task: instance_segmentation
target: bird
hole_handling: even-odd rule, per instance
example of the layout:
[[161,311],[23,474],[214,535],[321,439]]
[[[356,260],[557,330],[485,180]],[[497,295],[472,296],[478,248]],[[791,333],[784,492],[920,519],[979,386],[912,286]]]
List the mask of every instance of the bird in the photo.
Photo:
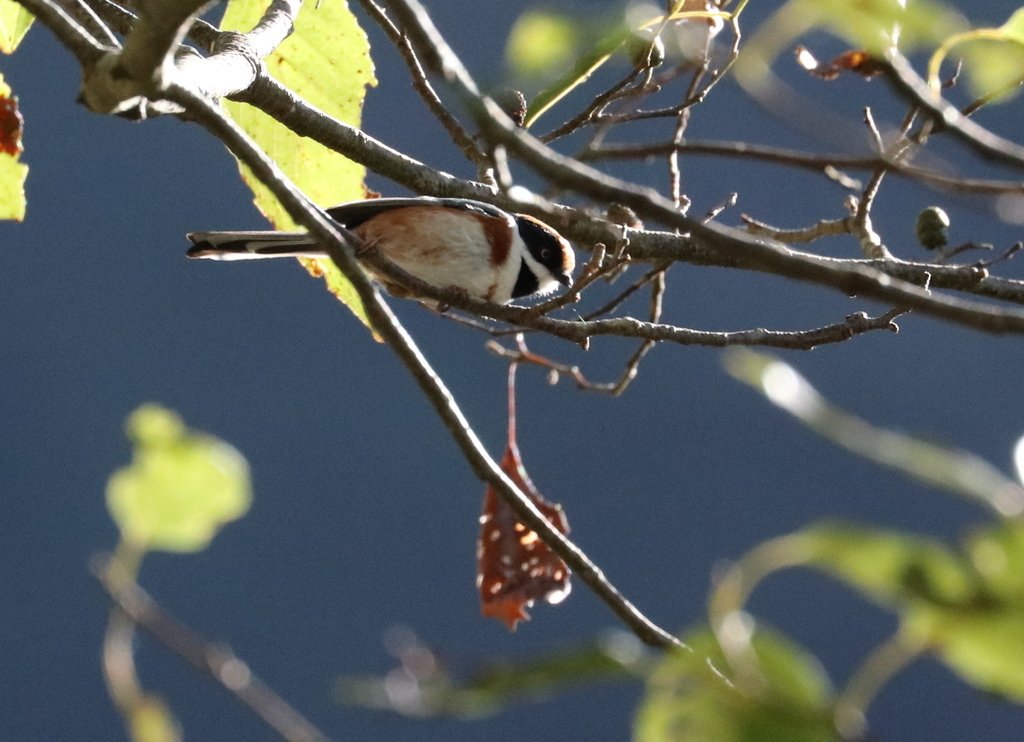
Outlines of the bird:
[[[440,289],[455,288],[471,296],[506,305],[514,299],[550,294],[560,286],[571,287],[575,258],[570,243],[553,228],[530,215],[510,213],[492,205],[470,199],[422,197],[403,198],[377,198],[345,203],[325,210],[329,217],[361,238],[365,249],[376,249],[379,254],[413,276]],[[291,257],[323,258],[327,254],[307,232],[240,231],[236,232],[194,232],[187,235],[192,244],[187,257],[221,260]],[[395,294],[406,296],[410,293],[375,274],[376,279]]]

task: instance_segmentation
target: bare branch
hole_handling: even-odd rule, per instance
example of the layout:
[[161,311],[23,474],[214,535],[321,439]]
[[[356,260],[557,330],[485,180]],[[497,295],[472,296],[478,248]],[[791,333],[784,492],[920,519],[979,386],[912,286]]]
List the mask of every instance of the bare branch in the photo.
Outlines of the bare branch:
[[788,243],[809,243],[825,237],[847,234],[851,232],[851,218],[822,220],[808,227],[787,229],[773,226],[742,213],[741,218],[750,234],[770,237],[773,239]]
[[353,255],[354,239],[331,222],[302,195],[273,162],[262,153],[234,123],[206,100],[188,89],[175,85],[168,90],[168,97],[186,108],[195,119],[228,146],[274,194],[292,218],[316,237],[359,295],[374,330],[395,352],[421,388],[478,477],[494,487],[523,523],[532,529],[612,610],[645,643],[667,649],[681,647],[679,640],[649,620],[620,593],[588,557],[549,522],[528,497],[521,492],[486,451],[448,389],[381,297],[376,287],[358,265]]
[[848,155],[836,153],[814,153],[745,142],[685,140],[677,144],[669,142],[646,144],[606,144],[597,148],[584,150],[578,158],[585,161],[613,159],[637,159],[666,154],[673,150],[695,155],[715,155],[764,161],[819,172],[831,178],[834,170],[872,170],[883,168],[896,175],[924,183],[932,187],[952,191],[986,193],[1024,193],[1024,182],[976,179],[947,175],[936,171],[892,161],[880,155]]
[[[485,136],[495,143],[504,145],[552,183],[607,202],[620,203],[633,209],[642,217],[654,219],[682,231],[688,231],[700,247],[724,257],[747,269],[779,273],[798,280],[827,285],[845,292],[867,296],[893,305],[906,306],[943,319],[994,333],[1024,333],[1024,312],[994,308],[954,297],[936,296],[926,289],[882,276],[860,265],[814,263],[776,242],[754,239],[735,230],[715,223],[703,224],[680,214],[673,203],[656,192],[606,175],[551,150],[511,123],[493,101],[481,96],[472,78],[433,25],[429,17],[416,0],[391,0],[390,4],[420,56],[435,72],[451,82],[470,107]],[[649,257],[663,260],[679,258],[663,254]],[[631,241],[630,254],[636,258],[635,247]]]

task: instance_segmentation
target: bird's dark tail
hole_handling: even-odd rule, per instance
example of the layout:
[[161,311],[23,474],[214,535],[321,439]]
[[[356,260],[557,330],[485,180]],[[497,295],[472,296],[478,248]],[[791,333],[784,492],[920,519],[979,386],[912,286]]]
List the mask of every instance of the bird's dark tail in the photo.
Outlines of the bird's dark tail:
[[187,238],[192,242],[192,246],[187,252],[187,257],[220,260],[236,260],[289,257],[322,257],[326,254],[319,249],[306,233],[294,232],[253,231],[249,232],[197,232],[188,234]]

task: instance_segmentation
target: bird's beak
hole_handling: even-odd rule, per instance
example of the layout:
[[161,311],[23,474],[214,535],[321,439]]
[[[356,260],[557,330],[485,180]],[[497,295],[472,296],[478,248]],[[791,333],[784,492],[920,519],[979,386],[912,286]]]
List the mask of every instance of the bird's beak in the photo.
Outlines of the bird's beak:
[[567,273],[561,273],[556,276],[556,280],[567,288],[572,288],[573,283],[572,277]]

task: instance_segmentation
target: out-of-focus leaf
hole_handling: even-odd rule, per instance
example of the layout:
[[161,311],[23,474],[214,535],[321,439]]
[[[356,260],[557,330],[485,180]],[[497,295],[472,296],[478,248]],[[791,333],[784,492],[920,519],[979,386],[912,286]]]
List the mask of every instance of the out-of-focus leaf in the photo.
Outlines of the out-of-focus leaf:
[[964,61],[964,69],[972,94],[978,97],[1001,93],[989,102],[1004,102],[1018,93],[1021,79],[1024,75],[1024,42],[1018,41],[1011,43],[983,40],[963,46],[961,54]]
[[1001,695],[1018,703],[1024,703],[1024,600],[1009,604],[1000,604],[968,610],[942,608],[912,611],[905,622],[909,630],[928,641],[937,655],[964,680],[981,689]]
[[11,0],[0,0],[0,53],[10,54],[14,52],[32,24],[34,18],[22,5]]
[[1001,516],[1017,516],[1024,512],[1024,488],[1004,475],[988,462],[967,451],[944,446],[903,433],[878,427],[829,403],[810,383],[791,366],[769,355],[737,348],[724,355],[725,369],[736,379],[752,386],[765,395],[768,400],[791,414],[816,433],[838,445],[873,462],[892,468],[913,478],[984,504]]
[[857,588],[879,603],[899,609],[913,603],[922,602],[938,605],[968,605],[978,598],[979,583],[968,561],[953,552],[939,541],[890,531],[863,528],[840,524],[821,524],[802,530],[799,535],[800,543],[809,555],[808,563]]
[[134,445],[133,464],[114,473],[107,484],[108,509],[121,531],[123,541],[138,549],[189,552],[202,550],[223,525],[242,516],[250,507],[251,493],[247,463],[238,451],[221,440],[188,430],[175,414],[159,406],[150,404],[140,407],[128,419],[127,432]]
[[402,665],[383,677],[344,677],[337,680],[336,691],[342,702],[359,707],[390,711],[412,717],[454,716],[460,718],[478,718],[494,714],[514,703],[548,697],[561,691],[604,680],[636,677],[648,667],[651,656],[633,635],[616,631],[591,644],[556,652],[536,659],[512,661],[490,661],[464,680],[452,677],[434,652],[417,641],[404,648],[397,656]]
[[[25,214],[26,202],[24,187],[28,172],[28,166],[18,161],[22,148],[21,140],[23,121],[17,106],[17,99],[13,96],[10,88],[0,74],[0,219],[22,220]],[[0,14],[4,8],[0,4]],[[0,0],[1,4],[7,0]]]
[[708,669],[708,662],[719,668],[725,667],[725,660],[711,631],[703,628],[683,638],[693,652],[672,652],[649,677],[647,690],[634,724],[634,739],[638,742],[675,742],[679,740],[712,740],[716,742],[752,742],[756,740],[784,740],[788,742],[829,742],[840,739],[832,721],[831,704],[833,695],[830,683],[816,659],[776,632],[759,628],[752,637],[752,646],[766,685],[759,694],[747,694],[717,678]]
[[963,18],[945,3],[931,0],[860,0],[852,3],[847,0],[799,0],[804,8],[820,14],[820,21],[826,29],[855,46],[877,53],[885,50],[896,28],[900,48],[905,51],[935,44],[962,27]]
[[128,725],[131,736],[133,742],[177,742],[182,739],[180,727],[165,701],[160,697],[153,695],[146,695],[138,700],[128,711]]
[[[637,5],[627,12],[626,21],[595,18],[590,11],[571,16],[543,11],[530,11],[523,15],[514,27],[506,46],[506,60],[519,77],[549,82],[530,103],[525,124],[527,129],[543,114],[577,87],[587,81],[594,72],[620,52],[630,66],[645,65],[657,66],[663,62],[667,51],[686,56],[702,54],[709,37],[714,37],[723,26],[723,18],[731,17],[730,13],[719,10],[706,0],[680,0],[675,3],[670,22],[665,26],[665,16],[647,5]],[[744,3],[740,3],[734,13],[738,13]],[[657,38],[652,34],[662,32]]]
[[1015,41],[1016,43],[1024,45],[1024,8],[1018,8],[1003,25],[999,29],[1008,40]]
[[967,682],[1024,704],[1024,522],[1010,521],[976,533],[968,542],[965,556],[932,540],[891,532],[836,525],[818,525],[799,533],[801,545],[808,555],[807,564],[823,570],[898,612],[908,637],[933,652]]
[[881,54],[897,37],[899,46],[904,52],[925,46],[932,46],[963,29],[966,24],[960,15],[944,3],[931,0],[913,0],[904,8],[899,0],[868,0],[853,2],[846,0],[790,0],[781,5],[747,40],[733,70],[740,84],[745,88],[754,89],[770,74],[770,68],[779,55],[790,51],[800,39],[819,28],[846,41],[851,47],[872,54]]
[[[333,0],[319,3],[304,3],[296,21],[294,33],[265,61],[268,72],[297,95],[333,117],[355,126],[359,125],[367,86],[376,84],[367,38],[345,3]],[[246,104],[225,102],[230,114],[257,142],[313,202],[325,207],[365,197],[364,167],[310,139],[298,136],[260,111]],[[342,301],[367,325],[365,312],[353,288],[329,260],[303,261],[312,274],[324,276],[328,289]],[[230,0],[222,25],[223,29],[249,31],[266,10],[266,3],[255,0]],[[242,167],[243,176],[254,193],[256,205],[277,229],[294,229],[294,224],[272,195]]]
[[528,78],[550,76],[552,71],[564,69],[577,55],[582,38],[578,32],[579,20],[568,15],[537,9],[527,11],[520,16],[513,26],[506,44],[505,54],[507,63],[517,75]]
[[964,62],[964,66],[974,94],[987,104],[1004,100],[1017,92],[1024,80],[1024,9],[1018,9],[1002,26],[995,28],[977,28],[949,35],[932,54],[928,64],[928,77],[930,85],[937,89],[940,84],[940,68],[956,47]]
[[967,553],[974,568],[984,581],[988,590],[1001,599],[1009,601],[1024,601],[1024,523],[1020,520],[1009,520],[995,527],[977,531],[971,535],[966,544]]

